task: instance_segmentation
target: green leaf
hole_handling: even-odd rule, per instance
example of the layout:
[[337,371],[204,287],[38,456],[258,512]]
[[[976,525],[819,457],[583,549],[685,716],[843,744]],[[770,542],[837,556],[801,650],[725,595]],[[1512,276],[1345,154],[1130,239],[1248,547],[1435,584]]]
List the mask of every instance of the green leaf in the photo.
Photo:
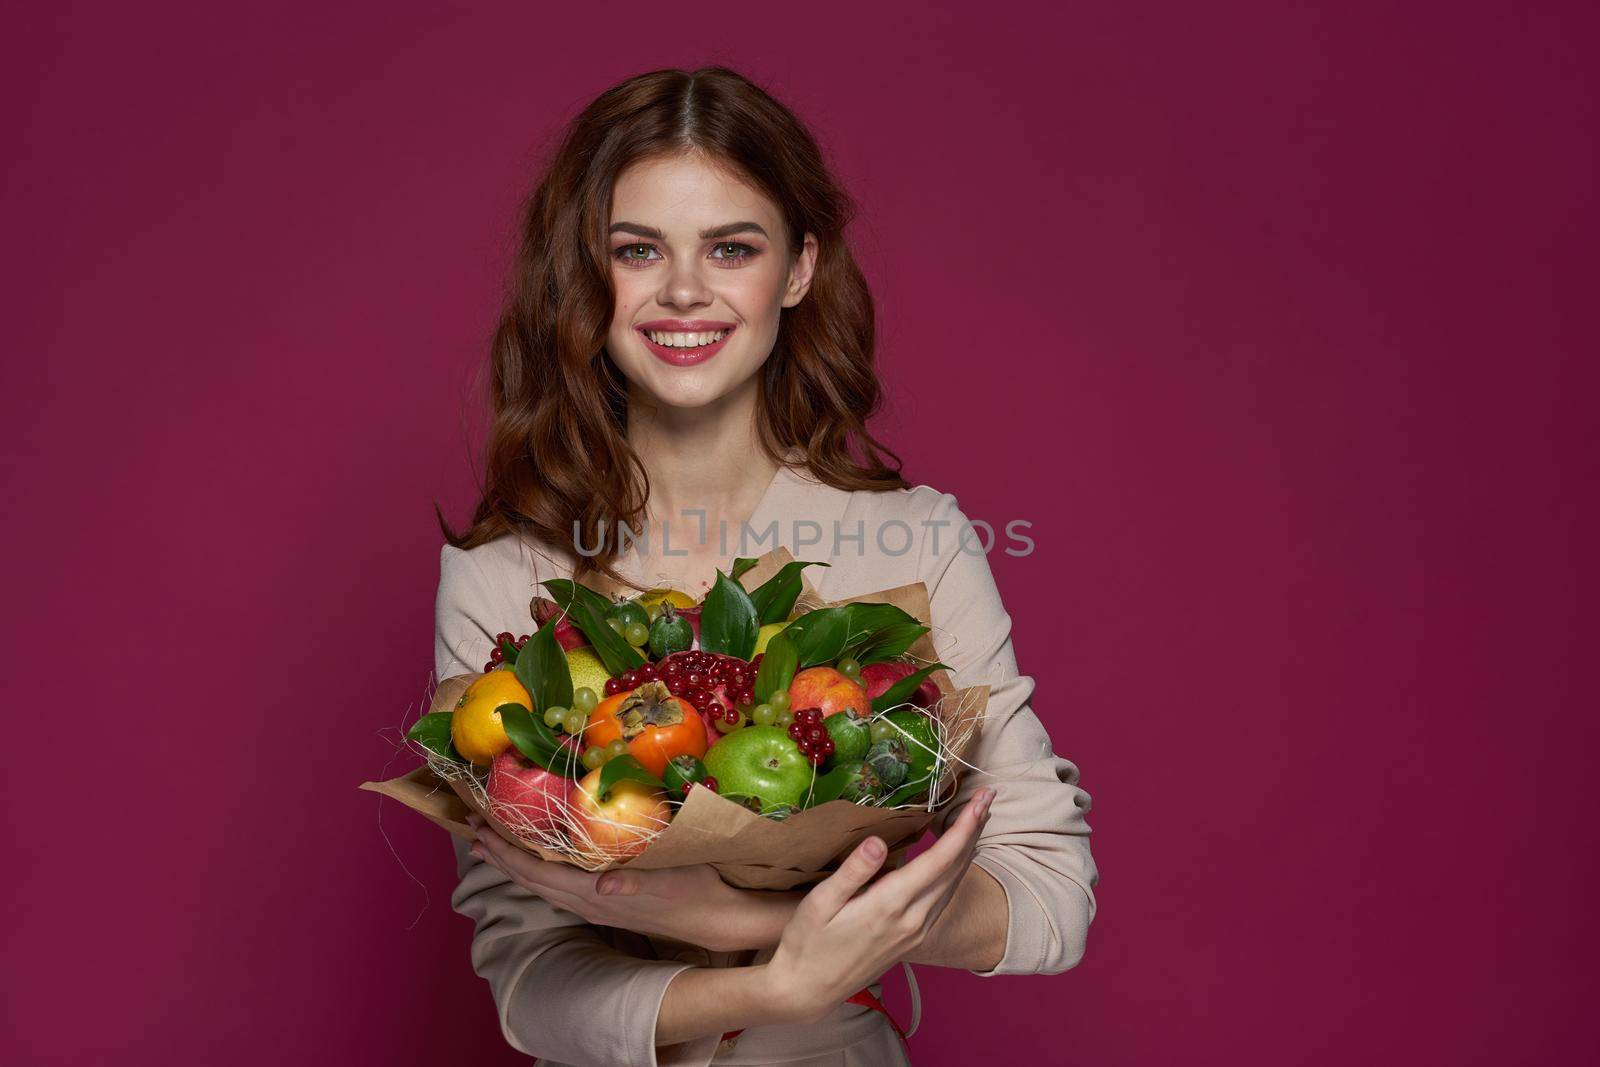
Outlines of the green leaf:
[[894,807],[906,803],[919,794],[929,791],[933,783],[930,776],[901,787],[884,800],[877,806],[888,807]]
[[949,670],[948,666],[939,662],[935,662],[897,681],[888,690],[872,700],[872,709],[875,713],[889,710],[907,702],[920,684],[935,670],[944,669]]
[[618,675],[643,664],[645,660],[638,650],[626,642],[606,621],[606,614],[613,605],[603,594],[568,579],[549,579],[541,583],[556,604],[567,613],[574,625],[584,634],[611,675]]
[[665,784],[656,776],[644,768],[635,757],[628,755],[621,755],[611,759],[603,766],[598,784],[598,801],[604,802],[612,788],[619,782],[625,780],[641,782],[657,789],[665,790]]
[[645,661],[642,655],[608,624],[605,617],[606,606],[598,606],[587,598],[580,596],[573,599],[568,614],[572,621],[583,633],[601,660],[609,674],[615,676],[642,665]]
[[854,776],[860,774],[860,763],[843,765],[816,779],[805,806],[813,807],[839,798]]
[[603,616],[610,606],[610,602],[604,595],[581,584],[568,579],[549,579],[541,583],[551,595],[551,599],[563,610],[571,614],[573,603],[587,603]]
[[700,617],[699,637],[701,649],[747,660],[753,655],[758,629],[756,609],[742,586],[718,570],[716,582],[704,599]]
[[532,635],[516,660],[514,670],[516,677],[533,698],[535,710],[542,712],[552,707],[571,708],[573,697],[571,675],[564,650],[556,639],[554,631],[559,616],[554,616]]
[[453,712],[447,711],[423,715],[411,728],[406,735],[407,739],[418,744],[434,754],[453,762],[465,762],[454,747],[451,731]]
[[895,605],[879,602],[856,602],[842,606],[847,616],[850,634],[849,641],[854,644],[869,637],[890,626],[918,623],[914,617]]
[[841,655],[849,655],[861,660],[861,653],[875,642],[880,635],[893,628],[919,624],[916,619],[901,609],[890,604],[877,602],[861,602],[843,605],[847,623],[847,638]]
[[765,651],[754,682],[754,695],[757,703],[766,703],[775,693],[787,690],[797,669],[798,654],[786,630],[772,638]]
[[501,722],[513,744],[523,755],[545,769],[568,778],[575,778],[584,773],[581,762],[570,748],[563,745],[552,730],[520,704],[509,703],[497,706]]
[[780,636],[787,637],[794,644],[798,658],[798,667],[804,668],[837,660],[842,654],[848,632],[848,616],[843,607],[831,607],[808,612],[789,624]]
[[751,602],[755,605],[760,625],[785,621],[792,610],[802,589],[801,573],[805,567],[817,565],[832,566],[823,561],[795,561],[784,565],[776,574],[750,593]]
[[514,642],[506,641],[499,642],[499,648],[501,649],[504,662],[508,664],[515,664],[517,660],[519,650]]
[[730,577],[736,581],[745,573],[750,569],[755,566],[758,561],[756,558],[740,557],[734,560],[730,573]]
[[853,651],[855,658],[863,665],[894,660],[905,654],[916,641],[929,631],[929,627],[915,623],[891,625],[879,631],[868,641]]

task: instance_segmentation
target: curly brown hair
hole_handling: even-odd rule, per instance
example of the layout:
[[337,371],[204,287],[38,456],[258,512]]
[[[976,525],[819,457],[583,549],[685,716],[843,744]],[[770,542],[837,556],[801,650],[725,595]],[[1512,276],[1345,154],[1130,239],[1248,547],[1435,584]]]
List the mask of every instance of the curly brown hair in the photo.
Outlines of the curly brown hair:
[[779,206],[787,226],[790,252],[797,254],[808,232],[819,242],[813,281],[805,299],[783,313],[774,350],[763,366],[758,412],[762,449],[779,466],[797,449],[813,477],[844,490],[905,488],[898,457],[869,434],[865,424],[880,406],[882,389],[874,369],[874,310],[871,294],[843,236],[854,208],[825,166],[816,141],[791,111],[742,75],[720,66],[694,70],[659,70],[631,78],[603,92],[573,120],[526,204],[513,278],[490,352],[492,423],[485,447],[483,488],[469,528],[458,534],[438,515],[447,541],[467,549],[514,531],[572,552],[580,575],[598,572],[618,581],[616,540],[597,535],[620,524],[639,527],[650,489],[644,467],[626,440],[627,383],[604,348],[614,304],[607,233],[613,185],[626,166],[648,157],[697,150],[732,165]]

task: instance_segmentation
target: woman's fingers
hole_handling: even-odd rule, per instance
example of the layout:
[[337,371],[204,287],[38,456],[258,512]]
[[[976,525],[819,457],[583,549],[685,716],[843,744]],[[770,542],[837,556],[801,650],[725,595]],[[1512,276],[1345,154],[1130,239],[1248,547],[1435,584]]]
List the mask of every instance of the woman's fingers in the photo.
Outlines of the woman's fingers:
[[613,870],[601,874],[595,882],[595,892],[602,896],[627,896],[638,895],[641,890],[640,872],[623,870]]
[[533,888],[580,896],[593,891],[596,875],[559,863],[545,861],[507,842],[490,827],[485,826],[478,831],[476,847],[482,849],[486,858],[510,877]]
[[943,890],[946,881],[952,882],[962,874],[976,848],[978,837],[987,820],[994,793],[993,789],[985,788],[977,793],[934,845],[902,867],[885,875],[868,893],[875,898],[895,898],[899,907],[936,886]]
[[820,922],[825,922],[834,916],[872,877],[881,867],[887,855],[887,848],[882,839],[872,836],[865,840],[852,851],[837,871],[811,889],[796,909],[796,915],[807,915]]

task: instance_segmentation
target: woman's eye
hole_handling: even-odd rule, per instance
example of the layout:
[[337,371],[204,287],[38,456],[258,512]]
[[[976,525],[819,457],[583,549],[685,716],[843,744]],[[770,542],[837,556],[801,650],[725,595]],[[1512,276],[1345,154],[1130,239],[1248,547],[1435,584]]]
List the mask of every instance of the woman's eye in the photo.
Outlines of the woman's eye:
[[725,242],[713,246],[711,252],[712,258],[733,261],[739,261],[747,259],[756,254],[756,250],[752,247],[745,244],[734,242]]
[[632,244],[621,246],[613,252],[617,259],[628,261],[645,261],[651,258],[655,250],[653,246],[646,244]]

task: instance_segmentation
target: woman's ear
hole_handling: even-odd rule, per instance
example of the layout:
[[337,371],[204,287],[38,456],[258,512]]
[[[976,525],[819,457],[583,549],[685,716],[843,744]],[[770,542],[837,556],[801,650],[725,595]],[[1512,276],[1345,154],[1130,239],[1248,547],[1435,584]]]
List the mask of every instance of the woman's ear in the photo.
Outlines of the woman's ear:
[[804,237],[801,249],[791,265],[782,302],[783,307],[793,307],[799,304],[809,290],[814,272],[818,248],[818,243],[814,235],[807,233]]

